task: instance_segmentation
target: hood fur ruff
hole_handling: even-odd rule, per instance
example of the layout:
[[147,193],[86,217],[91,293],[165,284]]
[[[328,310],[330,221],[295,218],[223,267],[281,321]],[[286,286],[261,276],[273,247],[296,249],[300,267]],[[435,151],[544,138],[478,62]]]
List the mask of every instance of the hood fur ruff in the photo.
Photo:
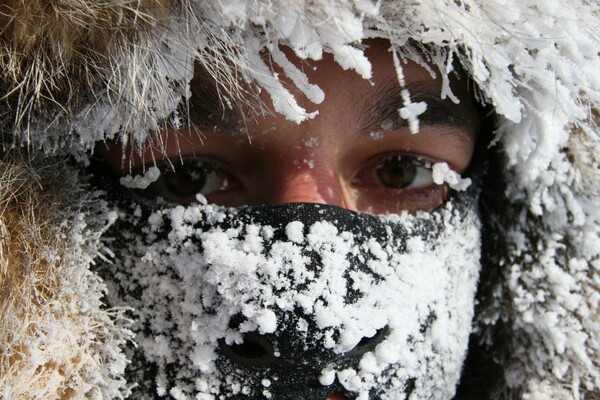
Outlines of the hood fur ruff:
[[[105,310],[100,302],[105,287],[90,269],[97,257],[111,257],[110,243],[101,234],[115,218],[77,177],[81,172],[60,160],[66,156],[84,166],[97,141],[116,138],[140,144],[150,139],[148,132],[165,124],[181,125],[178,105],[187,100],[195,61],[201,63],[223,86],[223,97],[236,102],[248,96],[239,85],[239,76],[271,93],[276,110],[295,122],[310,118],[257,55],[282,43],[302,58],[319,59],[324,52],[333,54],[336,62],[368,79],[372,71],[358,44],[363,38],[378,37],[390,39],[398,58],[437,64],[445,80],[442,96],[453,96],[446,79],[457,62],[471,77],[481,101],[492,106],[496,116],[493,150],[500,162],[498,174],[488,179],[502,188],[490,195],[484,238],[485,269],[474,326],[473,347],[485,349],[499,369],[495,399],[600,399],[600,7],[595,0],[384,1],[358,0],[144,0],[4,0],[0,2],[0,62],[2,151],[0,165],[0,399],[91,399],[127,397],[129,383],[122,376],[127,361],[120,347],[131,338],[122,310]],[[276,61],[290,78],[302,73],[282,60]],[[297,79],[297,86],[311,98],[319,90]]]

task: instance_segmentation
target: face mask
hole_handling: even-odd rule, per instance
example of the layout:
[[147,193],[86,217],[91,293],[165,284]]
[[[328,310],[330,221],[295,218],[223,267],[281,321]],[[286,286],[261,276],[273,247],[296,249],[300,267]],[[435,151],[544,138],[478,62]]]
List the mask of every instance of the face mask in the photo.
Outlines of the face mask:
[[175,398],[215,399],[226,398],[323,400],[335,391],[356,399],[449,399],[453,396],[467,349],[480,264],[479,222],[475,189],[454,195],[444,206],[433,212],[414,215],[373,216],[324,205],[310,204],[232,208],[204,205],[147,207],[142,204],[120,204],[121,221],[114,226],[115,262],[99,267],[109,286],[108,303],[133,307],[136,317],[137,348],[132,349],[129,382],[137,384],[134,397],[147,398],[153,394]]

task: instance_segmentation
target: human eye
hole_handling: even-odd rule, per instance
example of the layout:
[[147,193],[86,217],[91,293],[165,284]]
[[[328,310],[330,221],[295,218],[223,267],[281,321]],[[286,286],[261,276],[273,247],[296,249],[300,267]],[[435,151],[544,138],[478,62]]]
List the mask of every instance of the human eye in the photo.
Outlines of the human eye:
[[433,178],[430,163],[418,158],[402,155],[393,155],[377,160],[374,171],[375,177],[379,184],[385,187],[395,189],[418,189],[433,184]]
[[173,162],[165,161],[157,165],[160,171],[160,176],[145,189],[139,190],[140,194],[148,198],[161,198],[169,203],[188,204],[197,201],[197,195],[205,196],[208,200],[224,192],[235,189],[238,184],[236,179],[215,161],[193,158],[186,158]]
[[401,153],[395,153],[376,157],[366,163],[352,181],[352,185],[356,191],[357,207],[366,211],[378,213],[398,213],[406,210],[410,212],[433,210],[441,205],[447,197],[449,191],[447,185],[434,184],[432,167],[435,161],[421,156]]

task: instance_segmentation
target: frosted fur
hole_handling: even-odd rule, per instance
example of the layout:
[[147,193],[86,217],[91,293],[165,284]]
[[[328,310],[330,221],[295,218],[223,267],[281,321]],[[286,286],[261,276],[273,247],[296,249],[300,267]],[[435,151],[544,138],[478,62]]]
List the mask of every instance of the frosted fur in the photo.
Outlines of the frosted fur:
[[[2,272],[0,282],[2,286],[2,311],[0,329],[2,352],[0,367],[0,399],[54,399],[58,398],[89,399],[122,398],[130,392],[122,375],[128,362],[121,348],[133,337],[127,328],[131,323],[123,314],[123,310],[103,308],[101,299],[106,288],[96,274],[90,271],[90,265],[107,250],[99,239],[116,216],[108,213],[104,203],[91,193],[78,200],[79,204],[72,204],[76,190],[75,173],[71,168],[60,172],[70,172],[71,178],[61,179],[60,186],[64,193],[52,195],[56,169],[38,168],[37,181],[25,181],[24,170],[33,167],[5,159],[0,162],[4,178],[0,196],[3,205],[0,218]],[[11,271],[12,257],[18,259],[20,255],[10,254],[18,248],[19,240],[27,240],[24,266],[22,270]],[[14,210],[26,210],[32,214],[14,215],[24,224],[24,230],[16,224],[7,225]],[[36,204],[35,211],[27,210],[27,196]],[[26,193],[30,190],[45,190],[51,192],[44,194]],[[59,203],[64,206],[54,209],[44,202]],[[12,274],[22,274],[22,282],[13,278]],[[46,217],[45,222],[36,224],[35,218]],[[55,218],[61,222],[57,224],[49,223]],[[29,170],[29,178],[35,176],[33,170]],[[7,176],[11,176],[15,181],[6,181]]]
[[[223,84],[223,101],[242,101],[246,94],[235,78],[235,71],[257,91],[277,86],[277,79],[257,59],[259,51],[288,45],[299,58],[319,60],[324,52],[331,53],[339,64],[368,79],[371,67],[362,54],[360,40],[369,37],[389,38],[400,67],[404,59],[433,62],[446,83],[457,61],[469,75],[481,100],[492,106],[497,118],[494,140],[505,161],[498,180],[507,182],[505,215],[492,218],[499,226],[498,256],[493,260],[500,276],[476,317],[477,336],[492,347],[505,375],[505,388],[497,398],[560,399],[594,399],[600,395],[599,271],[600,267],[599,111],[600,97],[600,11],[597,1],[490,0],[486,1],[423,0],[419,1],[228,1],[183,0],[172,4],[164,19],[150,15],[139,20],[154,21],[130,36],[114,25],[121,17],[99,21],[123,36],[111,46],[101,70],[81,69],[93,75],[83,83],[64,75],[64,62],[43,64],[59,87],[71,87],[73,93],[93,82],[93,90],[84,91],[90,97],[63,100],[59,95],[42,110],[32,110],[16,121],[12,103],[2,105],[2,148],[42,149],[48,154],[69,154],[85,163],[96,141],[113,138],[140,143],[151,140],[148,130],[161,128],[168,121],[179,127],[185,117],[178,111],[190,96],[188,87],[195,59]],[[54,313],[28,314],[25,319],[56,333],[55,339],[70,336],[64,326],[86,327],[64,304],[83,304],[109,326],[108,314],[100,310],[98,297],[102,287],[87,270],[99,247],[84,244],[97,239],[97,230],[88,230],[82,221],[105,219],[106,213],[97,215],[83,209],[80,217],[67,220],[68,229],[82,234],[70,242],[77,257],[71,258],[56,293],[74,293],[67,303],[55,303],[68,320],[53,321]],[[107,340],[105,350],[116,358],[114,366],[95,364],[94,382],[109,399],[122,389],[122,356],[118,355],[119,334]],[[310,117],[285,90],[270,90],[279,111],[297,123]],[[319,92],[277,53],[273,60],[315,104],[321,99]],[[44,338],[21,333],[35,348],[56,349],[30,361],[61,358],[63,348],[42,345]],[[1,385],[3,393],[29,386],[30,371],[16,371],[19,377]],[[82,377],[75,395],[84,399],[88,382]],[[458,101],[445,83],[440,96]],[[85,8],[72,7],[76,12],[63,11],[65,16],[83,15]],[[499,331],[507,335],[501,344],[494,341]],[[87,361],[96,348],[82,350]],[[53,380],[56,388],[69,386]],[[3,52],[3,77],[7,71]],[[45,54],[42,48],[33,55]]]

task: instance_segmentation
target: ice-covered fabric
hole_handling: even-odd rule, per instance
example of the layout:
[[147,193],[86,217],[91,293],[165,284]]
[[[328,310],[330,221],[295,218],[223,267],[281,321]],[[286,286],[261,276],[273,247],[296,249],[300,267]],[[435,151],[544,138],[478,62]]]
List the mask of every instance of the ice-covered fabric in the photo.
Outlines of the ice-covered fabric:
[[[315,105],[327,94],[311,85],[277,48],[286,45],[300,58],[318,59],[326,51],[342,66],[369,80],[372,66],[361,50],[361,39],[375,37],[389,39],[402,85],[402,60],[434,64],[445,81],[457,65],[469,74],[480,100],[490,105],[495,113],[493,170],[482,189],[486,199],[483,237],[484,279],[481,283],[473,340],[483,343],[500,367],[498,398],[559,399],[592,399],[600,396],[600,219],[599,126],[600,112],[600,7],[595,0],[386,1],[354,0],[169,0],[108,0],[0,1],[0,87],[1,159],[20,153],[22,157],[68,155],[81,172],[96,142],[110,137],[140,143],[150,139],[148,131],[168,125],[181,126],[195,61],[199,63],[223,85],[223,103],[247,101],[259,89],[270,93],[276,110],[297,123],[310,118],[258,55],[265,50],[272,51],[272,60]],[[27,175],[41,193],[64,190],[70,194],[71,213],[49,219],[36,201],[25,202],[19,197],[22,181],[12,179],[15,169],[3,166],[0,181],[3,192],[0,197],[2,278],[0,392],[6,399],[19,392],[19,398],[116,396],[127,391],[122,380],[123,359],[118,350],[126,334],[100,305],[101,284],[89,269],[99,252],[110,258],[112,240],[102,234],[111,213],[99,201],[89,202],[90,187],[73,181],[74,169],[65,170],[60,163],[36,162],[37,170],[54,169],[60,178],[47,180],[41,172]],[[36,264],[23,255],[47,227],[54,236],[41,246],[44,261]],[[26,226],[34,239],[14,240],[15,214],[32,217]],[[407,94],[404,116],[416,131],[419,110]],[[40,193],[39,200],[52,210],[65,211],[64,202],[46,200]],[[63,352],[66,340],[78,344],[71,355]],[[455,98],[445,83],[439,96]],[[71,256],[55,251],[64,247]],[[46,384],[50,391],[35,391]]]
[[145,384],[134,389],[134,398],[145,399],[155,393],[181,398],[260,398],[320,400],[335,391],[344,390],[362,400],[415,398],[450,399],[454,394],[467,348],[480,265],[480,228],[474,187],[433,213],[384,217],[356,213],[330,206],[307,204],[245,208],[225,208],[208,205],[147,207],[127,201],[118,208],[124,218],[112,228],[117,241],[114,264],[104,264],[100,272],[110,287],[108,298],[112,304],[135,308],[137,342],[127,376]]

